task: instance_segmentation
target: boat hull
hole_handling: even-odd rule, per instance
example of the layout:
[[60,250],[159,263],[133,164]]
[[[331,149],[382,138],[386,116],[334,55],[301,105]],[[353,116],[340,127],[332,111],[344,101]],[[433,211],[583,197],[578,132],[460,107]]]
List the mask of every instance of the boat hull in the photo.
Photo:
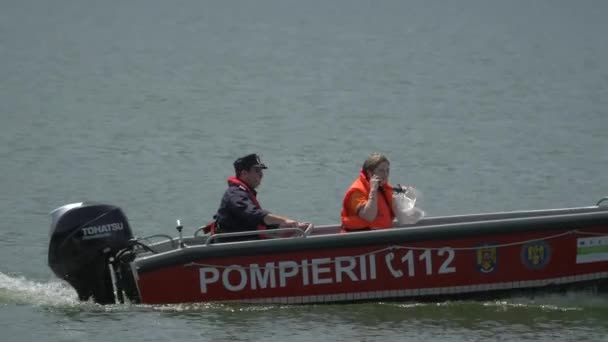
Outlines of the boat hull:
[[445,298],[491,298],[524,291],[573,288],[604,283],[608,277],[608,211],[518,216],[496,219],[470,218],[446,219],[418,227],[356,233],[314,235],[309,237],[189,246],[136,259],[130,264],[136,276],[140,302],[154,304],[203,302],[284,303],[289,304],[366,301],[373,300],[423,300]]

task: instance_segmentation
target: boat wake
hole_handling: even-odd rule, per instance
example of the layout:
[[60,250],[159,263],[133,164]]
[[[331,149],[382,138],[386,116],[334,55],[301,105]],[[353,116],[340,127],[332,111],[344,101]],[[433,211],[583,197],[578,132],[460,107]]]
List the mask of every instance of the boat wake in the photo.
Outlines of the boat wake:
[[533,298],[529,297],[512,297],[507,300],[484,302],[483,305],[487,307],[504,308],[535,308],[546,311],[580,311],[592,309],[608,310],[608,296],[592,291],[581,291],[583,290],[557,294],[556,293],[540,295]]
[[5,304],[28,304],[44,306],[73,306],[82,304],[78,299],[77,295],[74,289],[67,284],[59,281],[51,281],[47,283],[33,281],[20,276],[10,276],[0,272],[0,303]]
[[39,282],[30,280],[22,276],[13,276],[0,272],[0,305],[12,304],[29,305],[45,307],[74,309],[86,311],[149,311],[172,312],[178,313],[183,312],[198,312],[213,309],[219,309],[223,311],[235,312],[240,311],[263,311],[274,308],[274,306],[250,306],[252,307],[207,303],[150,305],[144,304],[129,304],[103,305],[96,304],[92,300],[87,302],[80,301],[75,290],[68,284],[58,280],[54,280],[47,282]]
[[[102,306],[91,301],[85,302],[79,301],[75,290],[66,283],[58,280],[52,280],[48,282],[39,282],[30,280],[22,276],[11,276],[0,272],[0,305],[13,304],[20,304],[59,308],[67,308],[80,310],[127,311],[144,311],[179,312],[224,311],[263,311],[289,308],[293,309],[300,306],[268,305],[259,305],[203,303],[152,305],[144,305],[120,304]],[[591,310],[596,311],[608,312],[608,296],[600,295],[592,291],[578,291],[565,293],[540,295],[533,297],[513,297],[506,299],[494,301],[458,301],[432,302],[401,302],[395,303],[383,302],[363,304],[365,306],[386,306],[411,311],[436,311],[468,308],[477,311],[511,312],[521,310],[551,312],[575,312]],[[336,307],[343,306],[339,303]]]
[[591,290],[588,291],[581,290],[563,293],[555,293],[539,294],[533,297],[523,296],[515,296],[499,300],[487,301],[468,300],[458,301],[449,301],[432,303],[428,302],[420,303],[415,302],[411,303],[384,303],[406,309],[443,308],[460,307],[460,308],[469,307],[471,308],[476,307],[482,310],[487,310],[499,312],[515,311],[520,310],[527,310],[549,312],[567,312],[588,311],[588,310],[608,312],[608,296],[596,292]]

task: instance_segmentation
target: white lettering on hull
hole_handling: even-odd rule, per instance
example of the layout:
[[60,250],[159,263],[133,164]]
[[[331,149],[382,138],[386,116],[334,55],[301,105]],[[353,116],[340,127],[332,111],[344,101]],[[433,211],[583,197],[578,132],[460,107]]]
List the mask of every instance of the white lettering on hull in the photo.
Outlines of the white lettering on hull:
[[360,257],[346,256],[338,257],[334,259],[326,258],[305,259],[298,262],[292,261],[269,262],[261,266],[257,264],[251,264],[247,266],[232,265],[225,267],[203,267],[199,269],[200,289],[201,293],[207,293],[211,284],[220,282],[225,289],[232,292],[242,291],[246,288],[253,290],[280,288],[285,288],[296,281],[305,286],[338,283],[345,281],[355,282],[376,278],[375,255],[359,256]]
[[[347,274],[351,281],[358,281],[357,277],[353,271],[356,266],[356,261],[354,257],[337,257],[335,259],[336,279],[336,283],[341,283],[343,278],[343,274]],[[346,263],[348,265],[343,265]]]
[[276,288],[276,279],[274,271],[274,263],[270,262],[263,267],[261,269],[258,264],[252,264],[250,268],[251,289],[254,290],[258,288],[264,289],[270,286],[270,288]]
[[299,271],[299,265],[294,261],[282,261],[280,262],[279,263],[279,287],[284,288],[282,287],[286,287],[287,282],[287,278],[293,277],[297,275]]
[[[310,286],[351,282],[372,281],[377,279],[377,272],[376,255],[372,253],[356,256],[340,256],[332,258],[321,258],[305,259],[298,261],[290,261],[268,262],[262,266],[258,264],[221,266],[207,266],[199,268],[200,289],[202,293],[208,293],[209,285],[221,282],[221,286],[228,291],[235,292],[241,291],[246,289],[255,290],[282,288],[289,286]],[[404,253],[399,251],[400,256],[391,251],[380,258],[385,260],[379,264],[393,278],[411,277],[455,273],[457,269],[454,265],[455,251],[450,246],[438,249],[408,250]]]
[[[241,267],[237,265],[233,265],[226,268],[222,274],[222,281],[225,287],[230,291],[235,292],[243,290],[247,283],[247,279],[245,270]],[[230,281],[230,275],[232,271],[236,271],[239,275],[238,279],[241,280],[236,284],[232,284]]]

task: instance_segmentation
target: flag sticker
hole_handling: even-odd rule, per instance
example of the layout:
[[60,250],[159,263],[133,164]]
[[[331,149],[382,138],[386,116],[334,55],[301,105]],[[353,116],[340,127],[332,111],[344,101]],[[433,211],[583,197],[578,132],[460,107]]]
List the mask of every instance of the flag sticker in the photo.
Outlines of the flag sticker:
[[598,237],[578,238],[577,241],[577,246],[576,263],[578,264],[604,261],[608,261],[608,236],[596,236]]

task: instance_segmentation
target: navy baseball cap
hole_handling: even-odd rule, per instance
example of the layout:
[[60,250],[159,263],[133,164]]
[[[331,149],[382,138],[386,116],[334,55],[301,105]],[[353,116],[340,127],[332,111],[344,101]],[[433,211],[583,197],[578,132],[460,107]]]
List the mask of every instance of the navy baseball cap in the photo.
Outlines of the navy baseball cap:
[[261,162],[260,157],[256,154],[250,154],[243,157],[237,159],[234,163],[234,168],[236,172],[238,172],[244,170],[248,170],[252,168],[253,167],[257,167],[263,169],[267,169],[267,166]]

